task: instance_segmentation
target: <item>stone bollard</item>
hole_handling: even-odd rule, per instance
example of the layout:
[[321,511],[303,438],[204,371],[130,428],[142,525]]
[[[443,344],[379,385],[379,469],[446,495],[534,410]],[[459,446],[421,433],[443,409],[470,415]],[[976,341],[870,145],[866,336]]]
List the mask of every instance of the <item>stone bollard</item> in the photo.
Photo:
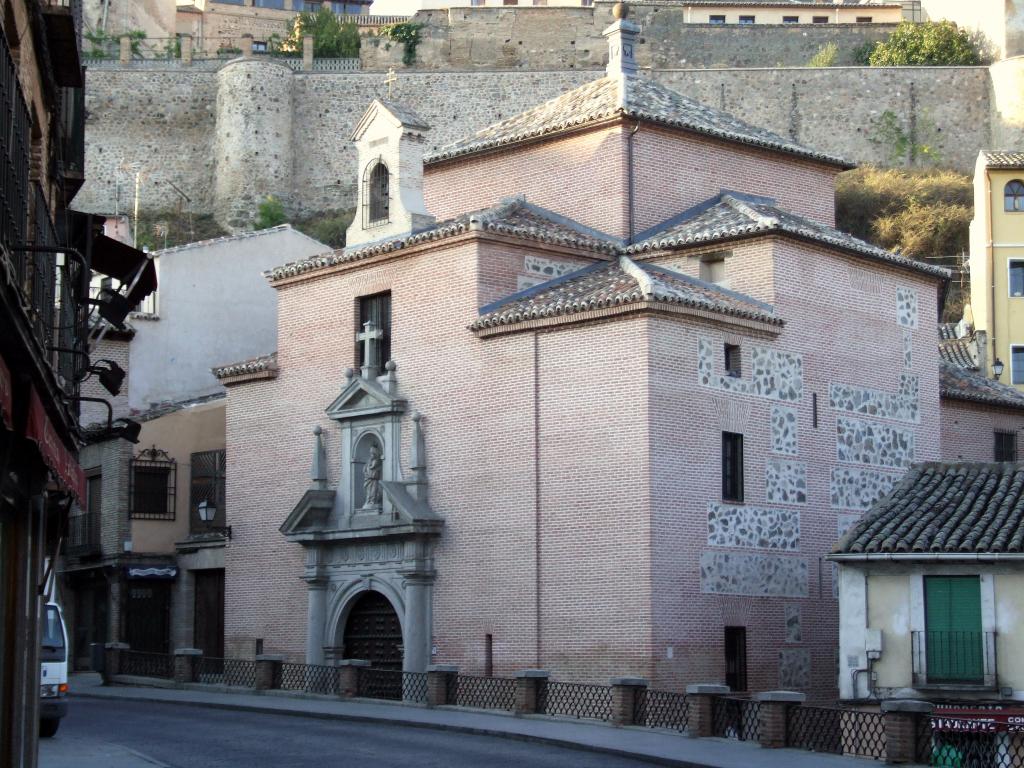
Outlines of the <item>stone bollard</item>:
[[284,660],[283,655],[261,654],[255,657],[255,681],[254,688],[257,690],[270,690],[278,687],[280,683],[280,677],[281,665]]
[[686,692],[689,703],[687,733],[694,737],[709,737],[713,735],[714,699],[718,696],[726,695],[731,691],[728,686],[716,684],[694,684],[686,686]]
[[253,54],[253,38],[251,34],[246,33],[241,36],[240,40],[241,56],[247,58],[251,58]]
[[312,35],[305,35],[302,39],[303,62],[302,67],[303,71],[312,71],[313,67],[314,51],[314,39]]
[[338,685],[339,695],[343,698],[352,698],[358,696],[358,676],[361,669],[369,668],[371,665],[368,660],[354,659],[342,659],[337,662]]
[[120,674],[121,652],[130,650],[130,646],[125,643],[115,642],[105,643],[104,669],[102,675],[103,685],[110,685],[114,676]]
[[887,763],[917,763],[917,741],[918,725],[921,718],[930,717],[934,706],[930,702],[917,700],[891,700],[882,702],[881,709],[884,715],[885,747],[885,759]]
[[193,648],[182,648],[174,650],[174,681],[177,683],[191,683],[196,681],[203,652],[199,649]]
[[183,66],[189,66],[192,64],[193,56],[193,39],[191,35],[186,34],[181,36],[180,41],[180,50],[181,62]]
[[456,703],[453,696],[449,702],[449,692],[454,690],[458,673],[458,667],[453,665],[429,665],[427,669],[427,706],[442,706]]
[[517,715],[538,713],[541,702],[541,689],[547,682],[550,674],[547,670],[531,669],[517,671],[516,676],[515,707],[514,711]]
[[120,47],[119,56],[120,64],[126,65],[130,63],[132,55],[131,44],[131,38],[127,36],[122,36],[119,40]]
[[806,694],[789,691],[770,691],[757,694],[755,698],[760,704],[759,708],[758,721],[761,746],[767,748],[782,748],[787,746],[787,720],[789,709],[794,706],[798,706],[806,702]]
[[646,679],[635,677],[619,677],[610,679],[611,691],[611,724],[619,726],[636,725],[636,706],[645,694],[649,683]]

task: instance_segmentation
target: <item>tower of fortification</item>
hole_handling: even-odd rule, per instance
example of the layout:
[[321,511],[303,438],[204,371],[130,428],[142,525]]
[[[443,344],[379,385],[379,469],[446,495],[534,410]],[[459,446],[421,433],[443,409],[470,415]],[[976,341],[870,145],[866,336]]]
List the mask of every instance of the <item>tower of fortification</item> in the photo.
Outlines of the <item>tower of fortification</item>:
[[1014,149],[1024,146],[1024,55],[996,61],[990,68],[991,98],[991,149]]
[[217,72],[216,131],[214,138],[214,213],[220,224],[233,228],[250,228],[259,204],[268,194],[278,198],[288,207],[291,203],[293,184],[293,110],[292,97],[295,74],[286,66],[269,60],[237,59]]

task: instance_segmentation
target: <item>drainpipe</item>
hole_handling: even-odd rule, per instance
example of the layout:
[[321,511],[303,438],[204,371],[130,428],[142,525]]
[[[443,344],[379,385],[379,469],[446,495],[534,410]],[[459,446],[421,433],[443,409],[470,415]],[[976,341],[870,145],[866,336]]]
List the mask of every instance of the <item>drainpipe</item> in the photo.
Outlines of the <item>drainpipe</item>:
[[533,335],[533,362],[534,462],[535,568],[535,622],[536,644],[536,668],[542,668],[542,627],[541,604],[541,499],[539,446],[540,434],[540,415],[539,411],[540,399],[539,370],[539,337],[536,330]]
[[634,220],[634,198],[635,194],[633,138],[640,128],[640,123],[637,121],[627,136],[627,175],[628,179],[627,202],[628,207],[627,216],[627,245],[632,245],[635,231]]
[[[991,321],[989,330],[992,353],[991,358],[994,362],[998,357],[996,323],[996,288],[995,284],[996,266],[994,256],[992,225],[993,210],[991,184],[991,177],[986,169],[985,176],[985,182],[986,208],[988,213],[985,217],[986,258],[991,272],[990,287],[990,305],[988,314]],[[1010,359],[1010,377],[1012,382],[1012,359]],[[989,370],[982,370],[985,376],[989,375]]]

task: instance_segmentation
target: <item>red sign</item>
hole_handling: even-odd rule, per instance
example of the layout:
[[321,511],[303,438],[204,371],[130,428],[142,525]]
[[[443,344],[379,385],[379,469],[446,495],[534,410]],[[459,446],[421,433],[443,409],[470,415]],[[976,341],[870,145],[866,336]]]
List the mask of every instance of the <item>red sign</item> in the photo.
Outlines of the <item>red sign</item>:
[[9,370],[2,359],[0,359],[0,421],[9,430],[13,430],[13,385],[11,375]]
[[26,437],[37,444],[44,461],[57,476],[62,485],[77,498],[80,503],[84,503],[86,486],[84,473],[76,459],[59,438],[36,392],[33,389],[30,393],[30,402]]
[[1011,731],[1016,732],[1024,731],[1024,708],[993,705],[989,707],[966,707],[938,706],[932,714],[932,727],[936,731],[990,733]]

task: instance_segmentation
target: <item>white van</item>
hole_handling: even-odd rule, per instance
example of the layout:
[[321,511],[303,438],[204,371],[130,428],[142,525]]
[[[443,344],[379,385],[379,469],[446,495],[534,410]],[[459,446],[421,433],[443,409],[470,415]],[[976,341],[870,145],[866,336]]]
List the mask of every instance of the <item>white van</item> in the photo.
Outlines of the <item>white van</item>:
[[54,602],[48,602],[43,606],[40,656],[41,666],[40,710],[40,737],[52,737],[57,731],[61,720],[67,712],[68,670],[68,648],[66,627],[60,607]]

